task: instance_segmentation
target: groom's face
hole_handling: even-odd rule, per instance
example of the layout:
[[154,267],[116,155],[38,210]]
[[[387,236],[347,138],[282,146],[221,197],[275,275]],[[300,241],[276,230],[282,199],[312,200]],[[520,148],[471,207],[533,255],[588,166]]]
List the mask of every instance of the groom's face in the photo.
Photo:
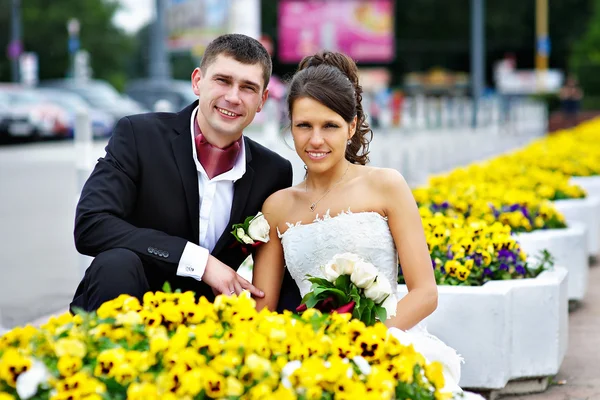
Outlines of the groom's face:
[[217,146],[224,147],[240,137],[244,128],[248,126],[261,109],[268,96],[268,90],[264,88],[263,70],[260,64],[243,64],[228,56],[220,55],[203,71],[199,68],[195,69],[192,75],[192,83],[194,92],[199,98],[198,124],[208,141]]

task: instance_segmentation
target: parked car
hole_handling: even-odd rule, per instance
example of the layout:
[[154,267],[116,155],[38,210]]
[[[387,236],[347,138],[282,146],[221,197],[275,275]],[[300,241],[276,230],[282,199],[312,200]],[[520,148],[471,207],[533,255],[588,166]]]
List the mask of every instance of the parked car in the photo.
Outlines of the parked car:
[[144,79],[140,79],[129,82],[126,86],[125,93],[130,97],[139,102],[149,109],[155,111],[179,111],[195,101],[197,97],[193,92],[191,85],[191,81],[181,80],[166,80]]
[[64,109],[49,102],[34,90],[15,85],[8,85],[0,87],[0,103],[9,103],[8,112],[2,116],[0,124],[0,136],[18,137],[31,139],[35,139],[43,137],[63,137],[68,135],[68,116]]
[[113,116],[102,110],[91,107],[78,95],[72,92],[66,91],[59,88],[40,88],[36,90],[48,101],[66,109],[69,115],[69,136],[73,137],[75,126],[76,114],[79,109],[85,109],[89,114],[92,127],[92,133],[94,137],[107,137],[111,135],[116,120]]
[[59,79],[57,80],[40,81],[39,87],[46,87],[59,88],[66,91],[72,92],[82,97],[91,107],[107,112],[115,118],[119,119],[125,116],[130,115],[148,112],[148,110],[141,105],[125,95],[120,94],[115,88],[105,81],[99,80],[94,80],[82,81],[71,79]]

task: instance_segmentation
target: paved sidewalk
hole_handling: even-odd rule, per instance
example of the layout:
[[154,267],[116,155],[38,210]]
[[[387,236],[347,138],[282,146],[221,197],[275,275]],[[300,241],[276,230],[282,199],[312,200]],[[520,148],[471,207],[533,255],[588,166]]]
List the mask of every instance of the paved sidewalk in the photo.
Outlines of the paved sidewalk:
[[600,262],[590,268],[588,292],[580,308],[569,314],[569,343],[567,352],[559,373],[554,380],[554,384],[545,392],[537,394],[501,397],[507,400],[600,400]]

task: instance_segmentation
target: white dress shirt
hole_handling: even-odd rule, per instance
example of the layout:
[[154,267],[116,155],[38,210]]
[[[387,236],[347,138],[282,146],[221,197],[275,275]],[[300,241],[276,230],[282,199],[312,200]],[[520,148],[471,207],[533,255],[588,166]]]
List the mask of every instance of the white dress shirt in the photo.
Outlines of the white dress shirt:
[[187,243],[182,254],[177,270],[177,276],[190,277],[200,281],[205,270],[209,255],[214,248],[221,235],[228,227],[234,192],[234,183],[242,177],[246,170],[246,158],[243,137],[240,151],[232,169],[210,179],[198,160],[194,137],[194,125],[198,107],[192,112],[190,123],[193,159],[196,165],[198,176],[199,200],[199,246],[191,242]]

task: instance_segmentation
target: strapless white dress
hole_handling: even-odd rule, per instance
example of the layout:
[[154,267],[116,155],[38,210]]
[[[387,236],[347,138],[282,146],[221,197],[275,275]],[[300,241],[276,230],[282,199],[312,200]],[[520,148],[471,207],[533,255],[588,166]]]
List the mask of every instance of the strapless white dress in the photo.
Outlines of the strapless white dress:
[[[324,277],[320,267],[324,265],[336,254],[350,252],[358,255],[375,266],[392,284],[392,288],[397,288],[398,256],[391,232],[386,218],[375,212],[365,212],[353,213],[349,211],[332,217],[328,213],[321,218],[317,217],[311,224],[287,223],[288,229],[282,234],[278,232],[283,247],[286,266],[298,286],[303,297],[310,289],[311,283],[306,280],[306,275]],[[419,324],[411,330],[405,331],[390,327],[390,333],[397,337],[402,344],[411,344],[429,361],[438,361],[443,365],[446,384],[444,390],[459,394],[463,392],[464,398],[483,399],[481,396],[462,391],[458,385],[460,379],[462,359],[455,350],[448,346],[436,337],[428,333],[423,325]]]

